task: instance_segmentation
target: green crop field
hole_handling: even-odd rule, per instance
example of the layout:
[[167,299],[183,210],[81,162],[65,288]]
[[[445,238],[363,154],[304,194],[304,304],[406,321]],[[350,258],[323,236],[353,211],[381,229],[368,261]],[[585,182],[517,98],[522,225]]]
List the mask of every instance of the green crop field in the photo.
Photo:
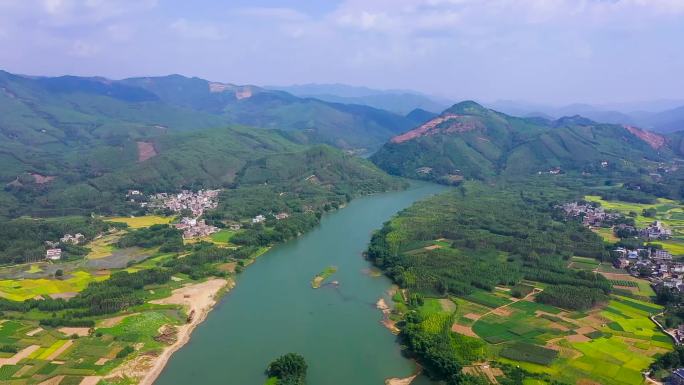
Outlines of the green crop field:
[[159,328],[165,324],[176,324],[181,323],[179,319],[170,317],[166,312],[156,311],[150,311],[132,316],[126,318],[117,325],[111,328],[101,328],[97,329],[100,333],[113,336],[119,341],[134,343],[144,343],[146,347],[156,347],[161,345],[152,338],[158,333]]
[[472,302],[489,307],[494,308],[502,306],[507,304],[511,302],[511,300],[506,298],[504,295],[499,295],[482,290],[478,290],[464,297],[466,299]]

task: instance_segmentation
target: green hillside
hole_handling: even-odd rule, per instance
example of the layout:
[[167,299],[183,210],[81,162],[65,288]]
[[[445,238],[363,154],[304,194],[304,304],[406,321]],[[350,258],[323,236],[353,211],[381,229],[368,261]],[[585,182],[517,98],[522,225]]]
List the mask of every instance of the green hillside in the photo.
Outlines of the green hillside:
[[[126,212],[131,209],[122,200],[125,189],[142,189],[148,191],[169,191],[181,188],[236,186],[236,177],[249,162],[252,171],[258,163],[270,162],[263,156],[279,155],[265,167],[288,165],[297,166],[298,162],[316,163],[300,154],[307,149],[306,145],[324,143],[345,149],[375,148],[392,136],[409,128],[410,122],[402,116],[364,106],[345,105],[299,98],[280,91],[271,91],[252,86],[236,86],[176,75],[153,78],[140,78],[117,81],[69,76],[53,78],[20,76],[0,71],[0,161],[4,166],[0,171],[0,216],[32,215],[36,216]],[[378,169],[366,162],[341,156],[331,149],[319,150],[331,157],[328,161],[350,175],[345,177],[345,184],[365,180],[364,174],[382,175]],[[251,171],[244,176],[248,184],[257,175]],[[360,165],[358,169],[348,167],[356,162]],[[306,169],[310,173],[328,171]]]
[[473,102],[465,102],[455,105],[430,122],[395,138],[383,146],[372,158],[377,165],[393,174],[430,180],[453,181],[462,178],[486,179],[499,175],[512,177],[554,170],[583,172],[634,171],[639,167],[636,163],[646,161],[658,162],[671,159],[674,153],[666,143],[656,148],[639,136],[643,131],[632,132],[623,126],[597,123],[580,117],[570,117],[553,121],[537,118],[518,118],[487,109]]
[[265,89],[253,86],[240,86],[229,84],[211,82],[197,78],[188,78],[178,75],[169,76],[127,79],[121,82],[126,85],[138,87],[153,94],[166,103],[175,106],[213,114],[234,123],[262,128],[271,128],[297,132],[293,137],[308,143],[324,143],[343,148],[361,148],[374,149],[391,137],[409,128],[412,124],[410,120],[400,115],[367,106],[327,102],[311,98],[299,98],[285,92]]

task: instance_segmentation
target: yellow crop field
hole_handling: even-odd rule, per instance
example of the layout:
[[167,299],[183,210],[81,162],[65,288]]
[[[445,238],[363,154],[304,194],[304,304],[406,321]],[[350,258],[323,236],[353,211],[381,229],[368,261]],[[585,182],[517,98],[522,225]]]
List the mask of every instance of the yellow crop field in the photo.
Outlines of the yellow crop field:
[[16,301],[22,301],[42,295],[81,292],[90,282],[106,280],[109,276],[96,276],[84,271],[77,271],[69,274],[72,277],[63,280],[53,279],[44,279],[0,280],[0,297]]
[[102,237],[94,240],[85,246],[92,250],[87,256],[88,259],[98,259],[106,257],[111,255],[115,248],[114,244],[119,238],[123,232],[119,232],[114,234],[109,234]]
[[153,215],[146,215],[148,216],[134,217],[110,217],[103,220],[113,222],[126,223],[129,227],[134,229],[143,228],[149,227],[156,224],[167,224],[171,222],[175,217],[168,217]]

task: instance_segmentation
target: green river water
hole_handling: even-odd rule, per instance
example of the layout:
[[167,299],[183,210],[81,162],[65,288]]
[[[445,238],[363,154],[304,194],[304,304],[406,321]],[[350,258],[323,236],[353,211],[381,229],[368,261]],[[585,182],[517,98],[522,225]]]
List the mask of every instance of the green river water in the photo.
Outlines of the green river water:
[[[387,377],[408,377],[415,369],[415,364],[402,356],[395,337],[379,323],[382,316],[375,303],[391,286],[386,277],[371,277],[366,273],[370,265],[362,256],[372,233],[396,213],[416,201],[446,189],[435,184],[415,183],[405,191],[380,194],[353,200],[345,208],[324,217],[317,228],[297,239],[275,247],[246,269],[237,279],[237,286],[224,297],[204,322],[195,329],[190,342],[173,355],[155,385],[262,385],[266,379],[265,368],[275,358],[289,351],[304,355],[309,367],[307,383],[311,385],[382,385]],[[325,286],[316,290],[311,288],[311,278],[331,264],[339,269],[328,281],[339,281],[339,287]],[[421,379],[416,383],[428,383]]]

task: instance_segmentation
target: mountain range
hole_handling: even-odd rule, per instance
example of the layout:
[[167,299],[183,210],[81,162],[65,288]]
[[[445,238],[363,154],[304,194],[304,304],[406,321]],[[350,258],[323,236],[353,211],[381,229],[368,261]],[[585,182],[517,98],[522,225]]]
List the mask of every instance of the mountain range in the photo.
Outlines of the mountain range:
[[0,71],[0,183],[5,187],[0,193],[0,216],[86,214],[92,212],[116,212],[123,208],[126,189],[141,189],[145,191],[174,191],[181,188],[222,187],[244,184],[268,183],[272,176],[287,168],[287,174],[296,179],[303,179],[315,173],[329,176],[337,182],[353,174],[360,183],[375,183],[388,177],[370,163],[324,146],[328,144],[344,149],[375,148],[392,136],[411,127],[414,123],[403,116],[365,106],[330,103],[251,86],[238,86],[176,75],[118,80],[67,76],[54,78],[23,76]]
[[557,107],[540,104],[535,104],[512,101],[499,101],[483,104],[492,109],[516,116],[537,117],[542,117],[550,119],[555,119],[565,116],[580,115],[601,123],[628,124],[663,133],[684,130],[684,100],[663,100],[637,103],[623,103],[600,105],[594,105],[578,103]]
[[262,128],[273,128],[290,132],[293,140],[303,143],[324,143],[345,149],[375,149],[390,137],[411,127],[413,122],[401,115],[367,106],[326,102],[318,99],[297,97],[285,92],[271,90],[249,85],[241,86],[176,75],[113,80],[96,77],[89,78],[69,76],[51,78],[22,76],[0,71],[0,133],[9,140],[35,144],[100,139],[107,137],[133,136],[140,137],[165,131],[179,131],[218,127],[228,124],[236,124]]
[[455,104],[437,116],[413,129],[393,138],[370,158],[379,166],[394,175],[442,181],[457,181],[463,178],[486,179],[501,175],[513,177],[538,173],[574,171],[578,172],[619,171],[624,172],[635,171],[648,164],[669,161],[681,154],[679,134],[661,135],[629,125],[598,123],[580,116],[566,117],[553,120],[537,117],[515,117],[486,108],[472,101]]

